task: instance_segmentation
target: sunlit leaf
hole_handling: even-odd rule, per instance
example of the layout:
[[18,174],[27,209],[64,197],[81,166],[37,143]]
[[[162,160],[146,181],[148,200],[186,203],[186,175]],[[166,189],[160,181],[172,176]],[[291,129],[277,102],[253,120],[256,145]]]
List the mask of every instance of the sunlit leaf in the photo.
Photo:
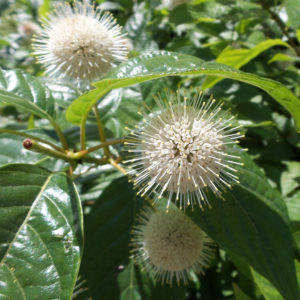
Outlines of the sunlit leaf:
[[10,105],[15,106],[25,111],[36,115],[42,118],[51,119],[55,118],[55,114],[54,101],[50,92],[48,88],[36,78],[25,73],[19,70],[13,71],[7,71],[0,69],[0,102]]
[[[289,45],[281,40],[277,39],[273,40],[269,39],[269,40],[264,41],[250,49],[235,49],[229,46],[223,50],[221,54],[216,58],[216,62],[224,64],[232,67],[236,69],[239,69],[260,54],[265,51],[269,49],[270,47],[279,46],[289,47]],[[221,78],[210,77],[205,80],[202,86],[203,89],[211,88],[213,86],[217,83],[223,79]]]
[[126,87],[132,85],[143,82],[168,76],[201,75],[214,75],[241,81],[248,83],[260,88],[265,91],[270,95],[289,111],[294,118],[297,125],[298,130],[300,130],[300,102],[294,94],[281,83],[265,78],[260,77],[256,75],[245,73],[227,66],[214,62],[205,62],[198,58],[183,54],[161,51],[141,55],[140,57],[131,59],[121,65],[110,73],[107,78],[95,83],[96,89],[81,96],[72,103],[69,107],[66,114],[67,119],[72,123],[79,124],[84,122],[93,106],[99,99],[109,91],[116,88]]

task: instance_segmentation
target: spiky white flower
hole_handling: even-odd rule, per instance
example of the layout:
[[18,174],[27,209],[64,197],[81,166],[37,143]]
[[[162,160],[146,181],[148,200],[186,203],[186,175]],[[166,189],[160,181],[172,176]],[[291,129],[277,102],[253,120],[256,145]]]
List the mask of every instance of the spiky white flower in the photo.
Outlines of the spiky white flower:
[[156,103],[161,108],[159,112],[150,113],[150,115],[143,114],[144,118],[143,122],[131,131],[131,136],[126,144],[129,152],[129,159],[125,162],[130,164],[132,170],[127,173],[135,175],[134,184],[142,196],[155,192],[160,199],[166,193],[169,205],[172,198],[180,201],[180,209],[196,202],[201,206],[203,202],[209,203],[204,191],[207,186],[215,193],[220,196],[224,187],[231,187],[230,182],[239,182],[234,165],[242,165],[239,155],[228,154],[228,145],[235,143],[237,138],[241,137],[241,133],[235,132],[239,125],[231,129],[233,117],[224,119],[221,115],[221,109],[222,103],[216,104],[215,100],[211,98],[207,101],[203,101],[200,94],[188,102],[186,98],[182,101],[178,91],[177,95],[168,93],[165,102],[160,98],[155,97]]
[[186,284],[192,270],[198,273],[203,273],[203,269],[208,267],[214,251],[212,247],[212,242],[200,228],[188,217],[181,211],[173,207],[167,212],[164,210],[155,211],[149,208],[142,211],[138,218],[139,224],[134,227],[132,233],[132,258],[139,264],[158,281],[172,285],[174,277],[178,284],[182,281]]
[[102,13],[100,9],[94,9],[87,0],[81,2],[75,1],[73,9],[67,2],[60,6],[46,19],[42,20],[43,29],[40,34],[35,37],[33,41],[34,54],[38,56],[38,60],[46,67],[46,71],[50,76],[57,77],[62,77],[66,76],[73,79],[86,81],[90,81],[101,76],[105,73],[113,66],[115,61],[121,61],[125,59],[128,51],[126,45],[126,40],[121,32],[121,27],[115,23],[116,21],[109,12]]

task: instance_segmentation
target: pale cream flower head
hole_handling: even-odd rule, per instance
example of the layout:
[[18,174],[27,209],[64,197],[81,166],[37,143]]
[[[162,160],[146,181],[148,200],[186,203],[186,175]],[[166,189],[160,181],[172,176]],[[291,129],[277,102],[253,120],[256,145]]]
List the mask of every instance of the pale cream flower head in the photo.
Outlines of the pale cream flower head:
[[42,20],[43,29],[40,34],[35,37],[33,41],[34,54],[38,56],[38,61],[44,65],[49,76],[56,77],[68,77],[80,81],[89,81],[98,78],[104,74],[113,66],[115,62],[124,60],[128,52],[126,45],[126,40],[121,32],[121,27],[115,23],[116,21],[109,12],[102,13],[102,11],[91,6],[87,0],[81,2],[75,1],[73,9],[67,2],[60,6],[46,19]]
[[149,208],[143,210],[138,219],[139,224],[135,226],[132,232],[132,258],[139,264],[151,275],[158,281],[172,285],[173,279],[176,279],[178,286],[182,280],[186,284],[191,272],[203,273],[204,269],[208,267],[214,253],[212,242],[200,228],[188,217],[181,211],[173,207],[167,213],[164,209],[155,211]]
[[169,205],[172,199],[178,201],[181,208],[197,203],[201,206],[203,202],[209,203],[204,190],[209,187],[217,195],[222,197],[222,190],[231,187],[231,182],[239,183],[234,165],[242,165],[239,155],[229,154],[227,146],[236,143],[241,134],[235,130],[240,126],[232,127],[232,118],[221,116],[221,109],[222,103],[217,103],[212,97],[207,101],[202,101],[201,93],[188,102],[186,98],[182,99],[179,92],[176,94],[166,93],[166,99],[155,98],[160,111],[154,113],[150,111],[149,115],[143,114],[144,118],[143,122],[130,131],[131,136],[126,144],[129,155],[129,159],[124,163],[129,163],[132,170],[128,172],[133,177],[132,181],[139,191],[139,195],[153,197],[153,193],[157,195],[158,199],[166,195]]

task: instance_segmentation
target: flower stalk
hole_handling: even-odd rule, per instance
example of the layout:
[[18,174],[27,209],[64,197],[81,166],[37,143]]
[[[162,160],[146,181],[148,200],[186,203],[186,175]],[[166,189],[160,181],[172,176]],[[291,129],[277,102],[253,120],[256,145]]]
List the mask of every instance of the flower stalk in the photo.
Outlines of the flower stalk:
[[[43,154],[49,156],[67,161],[73,166],[73,169],[75,169],[74,167],[79,161],[83,162],[92,163],[98,165],[102,165],[111,162],[106,158],[98,158],[92,157],[87,155],[88,151],[86,150],[78,152],[66,151],[58,151],[42,145],[31,139],[25,139],[23,142],[23,147],[26,149],[34,152]],[[116,160],[115,159],[114,164],[117,164],[120,159],[120,158]]]
[[56,122],[52,121],[51,120],[51,124],[56,132],[59,139],[60,140],[63,147],[63,148],[67,150],[68,148],[68,144],[66,139],[62,131],[61,130],[61,129]]
[[[99,135],[100,141],[103,143],[101,144],[106,143],[106,137],[105,132],[101,119],[99,112],[97,108],[97,105],[95,105],[93,109],[95,114],[98,128]],[[111,156],[110,151],[108,145],[104,145],[103,148],[104,148],[104,152],[106,157],[110,157]]]
[[71,158],[66,154],[44,146],[40,144],[33,140],[29,139],[25,139],[23,142],[23,147],[28,150],[38,153],[45,154],[45,155],[69,161]]

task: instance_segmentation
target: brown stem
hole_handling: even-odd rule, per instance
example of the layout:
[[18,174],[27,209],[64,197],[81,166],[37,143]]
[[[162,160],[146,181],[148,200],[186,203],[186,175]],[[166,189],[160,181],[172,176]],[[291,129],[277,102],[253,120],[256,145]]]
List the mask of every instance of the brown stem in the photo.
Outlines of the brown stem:
[[125,175],[127,175],[127,173],[125,169],[119,165],[119,159],[114,160],[111,158],[109,158],[109,163],[113,166],[118,170],[124,174]]
[[267,3],[263,0],[261,0],[261,5],[264,9],[268,11],[271,16],[271,17],[278,25],[281,29],[283,33],[286,37],[288,40],[289,45],[294,49],[298,57],[299,56],[300,58],[300,50],[296,43],[294,41],[289,35],[287,27],[277,14],[272,11]]

